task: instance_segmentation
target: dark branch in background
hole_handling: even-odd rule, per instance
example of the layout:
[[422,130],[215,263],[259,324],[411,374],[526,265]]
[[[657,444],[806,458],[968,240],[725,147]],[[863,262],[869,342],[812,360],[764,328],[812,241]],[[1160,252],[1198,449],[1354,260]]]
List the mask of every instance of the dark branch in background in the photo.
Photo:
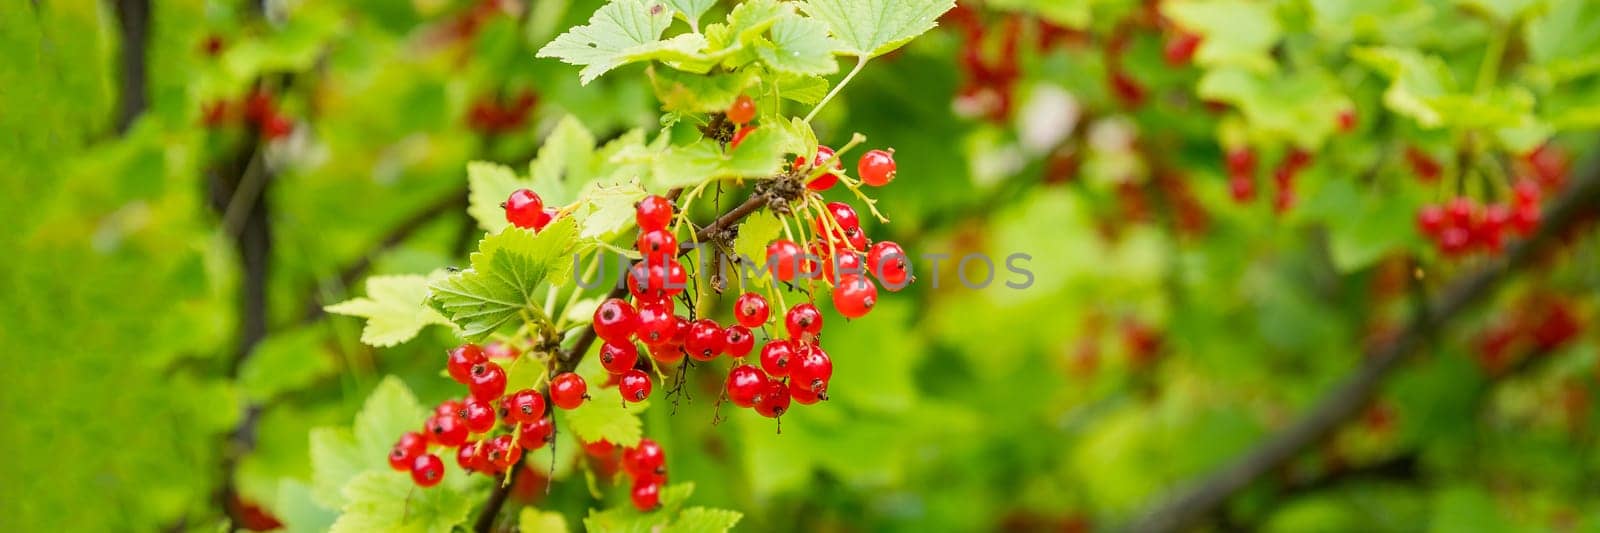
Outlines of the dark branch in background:
[[1128,529],[1139,532],[1175,531],[1194,526],[1198,520],[1216,511],[1234,495],[1264,475],[1279,468],[1356,416],[1370,402],[1382,380],[1394,371],[1405,357],[1419,348],[1442,326],[1493,291],[1495,287],[1532,259],[1542,246],[1554,239],[1600,202],[1600,158],[1591,158],[1585,170],[1545,213],[1539,231],[1531,238],[1515,244],[1504,257],[1492,259],[1482,269],[1451,284],[1392,340],[1370,350],[1360,366],[1340,384],[1321,398],[1302,418],[1235,461],[1191,483],[1171,496],[1148,508]]
[[147,105],[147,45],[149,38],[150,0],[114,0],[120,31],[120,66],[121,86],[115,123],[118,133],[126,133],[136,117],[144,111]]
[[[706,242],[712,240],[714,236],[736,224],[745,217],[767,205],[768,197],[753,193],[747,200],[723,214],[696,232],[696,242]],[[474,532],[485,533],[490,532],[522,468],[513,468],[510,480],[494,487],[474,527]],[[571,347],[558,353],[556,372],[566,372],[574,370],[596,340],[596,333],[592,327],[584,327]],[[624,281],[619,279],[619,284],[608,293],[606,298],[625,298],[630,294]],[[674,189],[666,196],[674,200],[682,190]]]

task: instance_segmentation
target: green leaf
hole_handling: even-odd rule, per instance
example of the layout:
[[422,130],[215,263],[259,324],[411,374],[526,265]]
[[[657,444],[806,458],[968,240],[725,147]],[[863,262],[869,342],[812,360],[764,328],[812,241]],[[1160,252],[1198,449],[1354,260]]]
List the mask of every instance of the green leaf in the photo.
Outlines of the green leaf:
[[1281,139],[1287,139],[1304,148],[1315,149],[1334,133],[1337,125],[1334,119],[1340,110],[1349,106],[1349,99],[1337,91],[1338,84],[1327,74],[1309,69],[1290,75],[1264,76],[1238,69],[1226,68],[1208,71],[1195,90],[1204,99],[1229,103],[1240,109],[1249,126],[1258,133]]
[[334,367],[332,356],[324,346],[328,331],[319,324],[273,334],[256,345],[240,369],[238,383],[244,393],[254,400],[263,401],[270,399],[281,393],[305,387],[319,378],[332,372]]
[[1439,57],[1423,54],[1415,50],[1386,47],[1355,48],[1351,53],[1352,57],[1389,77],[1391,81],[1383,96],[1384,104],[1395,112],[1409,117],[1425,128],[1435,128],[1444,125],[1445,117],[1431,105],[1433,99],[1456,90],[1456,83],[1446,64]]
[[341,428],[313,428],[309,435],[312,476],[312,496],[323,507],[333,509],[341,508],[344,502],[341,490],[348,481],[367,468],[372,458],[365,457],[348,430]]
[[736,278],[748,281],[758,286],[765,286],[770,277],[762,268],[766,260],[766,246],[780,235],[783,227],[780,219],[769,210],[761,210],[746,217],[738,227],[738,232],[732,249],[741,263],[733,266],[739,270],[735,274]]
[[1273,71],[1274,63],[1270,51],[1280,38],[1281,30],[1274,15],[1275,4],[1240,0],[1205,0],[1185,2],[1167,2],[1162,4],[1163,13],[1172,18],[1178,26],[1203,36],[1193,59],[1197,64],[1208,67],[1234,66],[1257,72]]
[[[425,418],[425,410],[412,393],[398,377],[386,376],[368,397],[354,421],[353,435],[364,458],[385,458],[396,441],[405,432],[415,430]],[[378,460],[372,460],[370,464],[379,464]]]
[[541,146],[535,158],[530,164],[530,175],[533,190],[539,194],[546,205],[561,206],[571,203],[586,184],[599,176],[603,161],[597,161],[595,150],[596,139],[576,117],[569,115],[563,117]]
[[717,0],[664,0],[665,3],[685,19],[693,27],[698,27],[699,20],[711,7],[715,6]]
[[719,143],[705,138],[686,146],[674,146],[656,159],[652,173],[652,188],[665,189],[695,185],[707,180],[730,177],[753,178],[767,178],[778,172],[783,164],[784,147],[790,144],[789,136],[780,128],[760,127],[749,134],[736,149],[726,150]]
[[366,472],[356,477],[343,490],[345,501],[343,512],[331,528],[332,532],[407,531],[427,532],[447,531],[465,522],[473,504],[465,495],[442,485],[426,489],[418,489],[407,474],[384,469]]
[[377,347],[393,346],[413,338],[427,325],[453,325],[443,315],[426,305],[429,283],[443,277],[437,273],[431,276],[411,275],[373,276],[366,280],[367,296],[349,300],[325,307],[328,312],[352,316],[365,317],[367,321],[360,338],[363,343]]
[[829,84],[827,80],[819,76],[802,76],[779,73],[777,80],[779,95],[783,98],[795,101],[804,104],[815,104],[821,101],[829,89]]
[[721,533],[732,529],[742,517],[741,513],[735,511],[700,507],[692,507],[683,510],[679,515],[664,531],[668,533]]
[[337,518],[338,513],[317,503],[312,495],[310,487],[295,479],[283,479],[279,484],[272,510],[274,514],[284,525],[287,532],[294,533],[326,531]]
[[1456,3],[1464,7],[1489,15],[1501,23],[1508,23],[1519,19],[1530,9],[1540,4],[1541,0],[1457,0]]
[[767,66],[778,72],[806,75],[821,75],[835,73],[838,69],[838,64],[831,52],[835,45],[828,36],[828,26],[820,21],[789,12],[778,19],[771,29],[770,46],[761,46],[757,48],[758,55]]
[[592,532],[619,533],[652,533],[665,526],[678,511],[693,492],[695,486],[691,483],[683,483],[664,487],[660,494],[660,508],[649,512],[640,512],[630,504],[624,504],[610,509],[602,510],[592,509],[584,521],[585,530]]
[[518,177],[512,169],[496,163],[477,161],[471,161],[467,166],[469,193],[468,213],[477,221],[480,227],[489,232],[496,233],[509,226],[502,205],[515,190],[525,188],[541,191],[541,198],[544,199],[547,188],[539,188],[533,183]]
[[671,24],[674,11],[655,1],[639,0],[613,0],[595,12],[586,25],[575,27],[560,35],[537,52],[537,57],[558,59],[566,63],[585,67],[580,70],[580,83],[586,85],[599,76],[617,67],[628,63],[695,53],[705,47],[704,39],[696,34],[684,34],[668,40],[660,40],[661,33]]
[[625,405],[619,401],[598,401],[593,400],[585,402],[576,409],[565,411],[566,427],[572,429],[582,442],[593,442],[603,439],[620,446],[629,447],[636,446],[642,435],[642,423],[638,416],[648,406],[648,402],[642,402]]
[[429,304],[461,328],[463,338],[479,340],[519,317],[519,312],[528,311],[542,317],[545,311],[540,308],[541,295],[534,293],[542,281],[557,285],[568,281],[574,261],[572,254],[579,251],[577,226],[572,217],[561,217],[536,235],[531,231],[519,228],[509,228],[500,233],[486,236],[469,259],[472,267],[430,284]]
[[584,195],[583,206],[573,215],[580,220],[581,231],[579,236],[586,239],[611,236],[635,221],[635,204],[649,194],[635,183],[609,186],[603,185],[596,186]]
[[725,111],[744,90],[756,80],[752,70],[745,69],[734,72],[705,75],[690,74],[671,69],[651,68],[649,74],[654,90],[665,111],[699,113]]
[[561,513],[553,511],[542,511],[529,507],[523,509],[519,516],[518,524],[520,531],[526,532],[553,533],[563,533],[569,530],[565,518]]
[[1533,62],[1552,82],[1557,83],[1589,75],[1600,71],[1600,33],[1593,30],[1600,22],[1600,4],[1585,0],[1554,0],[1547,11],[1530,19],[1523,27],[1525,40]]
[[827,24],[836,42],[836,53],[866,58],[876,57],[893,50],[934,27],[939,16],[955,6],[954,0],[807,0],[802,6],[802,10]]

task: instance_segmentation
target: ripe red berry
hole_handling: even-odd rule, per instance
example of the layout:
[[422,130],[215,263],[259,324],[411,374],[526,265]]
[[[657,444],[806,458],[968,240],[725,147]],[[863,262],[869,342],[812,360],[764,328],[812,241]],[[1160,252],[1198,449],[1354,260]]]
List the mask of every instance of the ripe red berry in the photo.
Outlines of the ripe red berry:
[[811,405],[816,403],[821,400],[820,394],[796,381],[789,381],[788,388],[792,401],[805,405]]
[[828,282],[837,284],[840,277],[861,276],[867,273],[862,253],[851,250],[840,250],[842,252],[822,261],[824,277]]
[[647,345],[651,358],[659,363],[668,364],[674,363],[681,360],[687,355],[680,345],[676,345],[669,343],[659,344]]
[[858,174],[864,183],[873,186],[884,186],[891,182],[896,176],[896,166],[892,152],[874,149],[869,151],[862,155],[858,162]]
[[1446,210],[1450,223],[1458,227],[1465,228],[1471,228],[1478,215],[1478,207],[1472,199],[1463,196],[1452,199],[1446,206]]
[[470,395],[463,405],[461,418],[470,432],[475,433],[480,433],[488,431],[493,428],[496,420],[496,412],[490,404]]
[[751,365],[745,364],[735,365],[730,371],[725,386],[729,400],[736,405],[742,407],[751,407],[756,396],[763,390],[768,378],[758,369]]
[[757,128],[754,126],[745,125],[738,128],[730,140],[729,145],[729,149],[737,149],[738,147],[748,135]]
[[734,305],[734,314],[737,321],[742,325],[748,328],[758,328],[765,324],[770,312],[767,301],[759,294],[752,292],[747,292],[738,297]]
[[850,248],[859,251],[866,251],[869,245],[868,238],[863,230],[858,227],[856,228],[849,228],[845,229],[845,236]]
[[1538,227],[1541,216],[1540,208],[1536,205],[1519,205],[1513,210],[1511,221],[1511,226],[1518,235],[1525,236],[1531,235]]
[[563,409],[574,409],[581,405],[587,397],[587,385],[583,378],[575,373],[565,372],[554,377],[551,381],[549,391],[552,403]]
[[775,418],[780,416],[788,410],[791,400],[789,389],[783,382],[775,380],[768,380],[762,387],[759,393],[753,401],[753,406],[758,413],[769,418]]
[[1179,30],[1169,37],[1164,48],[1164,58],[1169,65],[1179,66],[1189,63],[1194,55],[1202,39],[1200,35],[1191,32]]
[[807,388],[820,394],[825,393],[833,372],[833,366],[829,357],[819,346],[802,346],[798,352],[799,358],[793,362],[790,376],[791,382],[798,382],[799,386]]
[[436,415],[428,419],[424,426],[427,434],[432,442],[446,446],[458,446],[466,441],[469,431],[464,421],[458,416],[454,414],[446,415]]
[[664,197],[657,195],[650,195],[639,201],[636,205],[636,220],[641,232],[665,229],[673,216],[673,208],[671,202]]
[[1145,87],[1123,70],[1118,69],[1112,72],[1109,80],[1113,94],[1122,104],[1128,107],[1139,107],[1145,99]]
[[676,256],[678,244],[677,239],[670,231],[663,229],[642,232],[635,243],[636,249],[648,260],[653,262]]
[[883,284],[885,288],[891,291],[898,291],[909,283],[910,278],[909,267],[909,257],[899,245],[892,241],[881,241],[872,245],[867,252],[866,259],[867,270]]
[[604,459],[609,457],[615,452],[615,448],[614,444],[604,439],[592,442],[584,443],[585,453],[592,457]]
[[724,351],[734,358],[741,358],[747,355],[754,347],[754,337],[749,329],[741,325],[735,324],[727,326],[724,330]]
[[1426,153],[1413,145],[1406,148],[1405,157],[1412,170],[1421,181],[1428,182],[1436,181],[1442,173],[1442,165]]
[[425,488],[437,485],[442,479],[444,475],[444,465],[437,455],[429,453],[415,457],[410,467],[411,477],[417,485]]
[[1437,238],[1445,227],[1446,221],[1446,215],[1443,207],[1435,205],[1425,205],[1419,209],[1417,216],[1417,226],[1419,231],[1426,236]]
[[1439,251],[1452,256],[1461,254],[1469,250],[1471,243],[1471,231],[1465,227],[1452,226],[1447,227],[1442,230],[1438,239]]
[[637,446],[624,450],[622,457],[622,466],[625,472],[637,479],[658,479],[666,473],[664,452],[658,443],[651,438],[642,438]]
[[619,378],[618,389],[624,401],[632,403],[642,401],[648,398],[652,389],[652,382],[644,371],[637,369],[630,369]]
[[767,263],[772,270],[772,274],[778,281],[793,281],[798,273],[804,256],[799,245],[787,239],[779,239],[767,245]]
[[434,413],[439,415],[452,414],[459,416],[465,416],[464,408],[465,404],[461,401],[450,399],[442,402],[435,408]]
[[259,128],[259,132],[262,137],[269,141],[278,140],[286,137],[293,132],[294,124],[292,120],[286,116],[276,112],[272,112],[261,121]]
[[550,417],[546,416],[522,426],[518,434],[518,443],[521,448],[530,451],[538,449],[553,440],[554,427]]
[[775,339],[766,343],[763,347],[760,354],[760,363],[763,370],[769,375],[775,377],[784,377],[789,374],[791,361],[795,358],[796,346],[794,342],[786,339]]
[[1340,111],[1336,118],[1338,129],[1342,132],[1350,132],[1355,129],[1357,122],[1357,116],[1354,108],[1345,108]]
[[470,383],[471,370],[474,365],[486,360],[484,352],[478,345],[469,343],[456,347],[448,352],[447,361],[447,370],[452,379],[462,384]]
[[632,503],[638,510],[647,512],[656,509],[660,504],[660,483],[654,480],[648,479],[639,479],[634,482],[630,495]]
[[754,119],[757,111],[756,104],[748,95],[740,94],[726,112],[727,119],[735,124],[743,125]]
[[800,341],[808,341],[820,334],[823,324],[821,314],[812,303],[801,303],[791,308],[785,316],[785,326],[791,338]]
[[493,362],[487,361],[476,364],[472,368],[468,387],[472,396],[486,402],[492,402],[499,399],[505,393],[506,383],[506,375],[501,366]]
[[687,280],[686,272],[678,261],[668,258],[664,265],[660,259],[640,261],[634,264],[630,269],[627,282],[631,293],[638,301],[657,301],[673,297],[682,292],[686,286]]
[[720,354],[724,347],[725,335],[722,329],[714,320],[702,318],[692,323],[687,336],[684,347],[691,357],[701,361],[710,361]]
[[832,290],[834,305],[837,311],[847,318],[859,318],[871,311],[876,302],[877,290],[874,284],[863,276],[857,275],[846,275]]
[[633,369],[637,362],[639,354],[637,346],[631,341],[616,343],[607,341],[602,345],[599,355],[602,366],[611,374],[621,374]]
[[491,341],[483,347],[483,352],[489,361],[495,361],[503,365],[512,362],[519,354],[518,350],[510,344],[498,341]]
[[[828,202],[825,207],[825,212],[836,222],[839,229],[844,230],[860,227],[860,220],[856,211],[848,204],[841,202]],[[814,225],[819,233],[832,233],[835,226],[819,218]]]
[[[843,171],[842,165],[835,156],[834,150],[826,146],[818,146],[817,151],[808,166],[803,156],[797,158],[794,165],[797,169],[801,169],[809,175],[810,171],[819,166],[826,164],[830,169]],[[824,191],[832,187],[838,181],[838,175],[833,172],[825,172],[805,184],[809,190]]]
[[468,441],[457,448],[456,455],[456,462],[461,469],[466,472],[471,472],[479,470],[482,466],[480,460],[479,443],[475,441]]
[[1504,232],[1510,224],[1512,216],[1512,209],[1507,204],[1497,204],[1485,206],[1482,217],[1477,226],[1473,229],[1474,239],[1486,250],[1492,253],[1497,253],[1501,251],[1504,241]]
[[648,345],[654,345],[668,342],[672,337],[678,326],[677,319],[673,313],[671,302],[662,301],[642,304],[638,310],[638,318],[637,335],[640,340]]
[[511,435],[507,434],[495,437],[481,444],[484,448],[483,457],[489,465],[497,471],[504,471],[514,466],[521,456],[522,450],[516,443]]
[[420,433],[408,431],[401,436],[391,450],[388,459],[390,466],[397,471],[407,471],[416,457],[426,452],[428,441],[427,437]]
[[1228,151],[1227,156],[1226,165],[1229,176],[1234,177],[1253,177],[1256,170],[1256,159],[1254,151],[1245,147],[1240,147]]
[[540,393],[532,389],[523,389],[514,393],[506,399],[504,416],[509,424],[528,424],[543,418],[546,411],[545,400]]
[[536,226],[541,218],[544,218],[544,207],[541,197],[533,191],[523,188],[511,193],[504,205],[506,220],[513,225],[520,228],[537,229]]
[[1515,205],[1519,207],[1532,205],[1537,206],[1541,200],[1542,192],[1538,183],[1530,179],[1524,178],[1518,180],[1513,187],[1515,199]]
[[593,327],[598,337],[604,340],[621,344],[629,342],[638,326],[638,319],[637,312],[631,305],[619,298],[611,298],[602,302],[596,309],[593,316]]
[[1255,195],[1255,182],[1251,177],[1245,176],[1235,176],[1229,178],[1229,184],[1230,194],[1234,201],[1238,203],[1246,203],[1253,199]]

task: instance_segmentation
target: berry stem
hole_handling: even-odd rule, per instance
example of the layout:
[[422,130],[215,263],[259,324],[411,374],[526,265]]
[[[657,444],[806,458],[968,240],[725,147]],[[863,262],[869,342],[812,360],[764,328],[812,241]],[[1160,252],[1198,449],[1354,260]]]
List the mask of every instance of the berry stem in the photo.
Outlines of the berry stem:
[[820,110],[834,98],[864,67],[868,61],[867,56],[858,56],[856,65],[847,74],[804,118],[805,122],[810,123]]

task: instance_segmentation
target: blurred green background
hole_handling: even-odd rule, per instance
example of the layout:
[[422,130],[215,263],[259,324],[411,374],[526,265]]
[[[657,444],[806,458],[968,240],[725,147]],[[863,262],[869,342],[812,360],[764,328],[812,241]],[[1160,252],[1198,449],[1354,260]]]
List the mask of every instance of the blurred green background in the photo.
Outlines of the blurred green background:
[[[1284,427],[1361,363],[1363,348],[1399,328],[1411,311],[1406,287],[1425,296],[1485,262],[1442,258],[1412,227],[1417,206],[1449,194],[1448,187],[1412,180],[1399,146],[1422,146],[1457,171],[1452,146],[1481,123],[1420,128],[1403,96],[1456,89],[1426,75],[1473,80],[1492,41],[1507,47],[1506,113],[1552,125],[1533,138],[1581,163],[1600,113],[1600,12],[1589,2],[1217,2],[1219,18],[1239,9],[1274,20],[1264,46],[1243,35],[1199,56],[1204,69],[1165,62],[1169,25],[1151,20],[1155,2],[996,1],[967,7],[991,32],[975,43],[951,22],[871,66],[814,123],[823,142],[843,143],[853,131],[897,152],[899,180],[876,192],[892,221],[867,230],[916,254],[1031,254],[1032,288],[970,290],[952,282],[954,261],[941,262],[941,288],[924,283],[885,297],[871,316],[831,328],[825,343],[837,366],[830,401],[772,421],[743,411],[711,424],[721,372],[689,373],[695,401],[647,409],[644,430],[667,448],[673,481],[695,483],[691,504],[742,511],[744,531],[1084,531],[1113,527]],[[210,0],[94,1],[0,1],[0,229],[4,379],[0,384],[0,528],[8,531],[213,530],[268,525],[319,531],[334,522],[312,469],[312,428],[347,427],[384,376],[395,376],[427,406],[461,392],[439,373],[442,352],[458,341],[441,327],[387,350],[360,344],[361,320],[325,315],[320,306],[363,294],[367,275],[419,273],[461,264],[480,231],[465,211],[467,161],[488,159],[522,169],[560,118],[573,115],[602,139],[660,124],[655,99],[639,65],[579,87],[575,67],[532,57],[537,48],[599,7],[596,1],[349,0],[240,2]],[[1447,326],[1388,380],[1363,414],[1232,499],[1201,526],[1216,530],[1335,531],[1600,531],[1594,328],[1600,240],[1585,229]],[[1245,135],[1273,162],[1291,142],[1315,150],[1316,162],[1297,179],[1295,207],[1279,215],[1267,199],[1241,205],[1230,199],[1220,145]],[[559,511],[574,528],[589,509],[626,505],[626,486],[586,480],[565,459],[548,494],[533,485],[515,491],[513,505]],[[255,90],[269,91],[292,132],[273,140],[246,126],[206,126],[207,106],[241,102]],[[1215,55],[1254,50],[1271,65],[1252,85],[1195,92]],[[1004,55],[1008,30],[1023,36],[1017,76],[998,90],[975,83],[967,54]],[[524,92],[535,97],[526,117],[486,132],[475,107],[513,107]],[[1349,59],[1355,45],[1393,46],[1397,76]],[[1133,106],[1109,79],[1125,74],[1141,80],[1144,100]],[[1345,106],[1360,111],[1353,133],[1321,124]],[[984,102],[1002,90],[1014,107],[991,116]],[[129,61],[142,65],[143,83],[128,83]]]

